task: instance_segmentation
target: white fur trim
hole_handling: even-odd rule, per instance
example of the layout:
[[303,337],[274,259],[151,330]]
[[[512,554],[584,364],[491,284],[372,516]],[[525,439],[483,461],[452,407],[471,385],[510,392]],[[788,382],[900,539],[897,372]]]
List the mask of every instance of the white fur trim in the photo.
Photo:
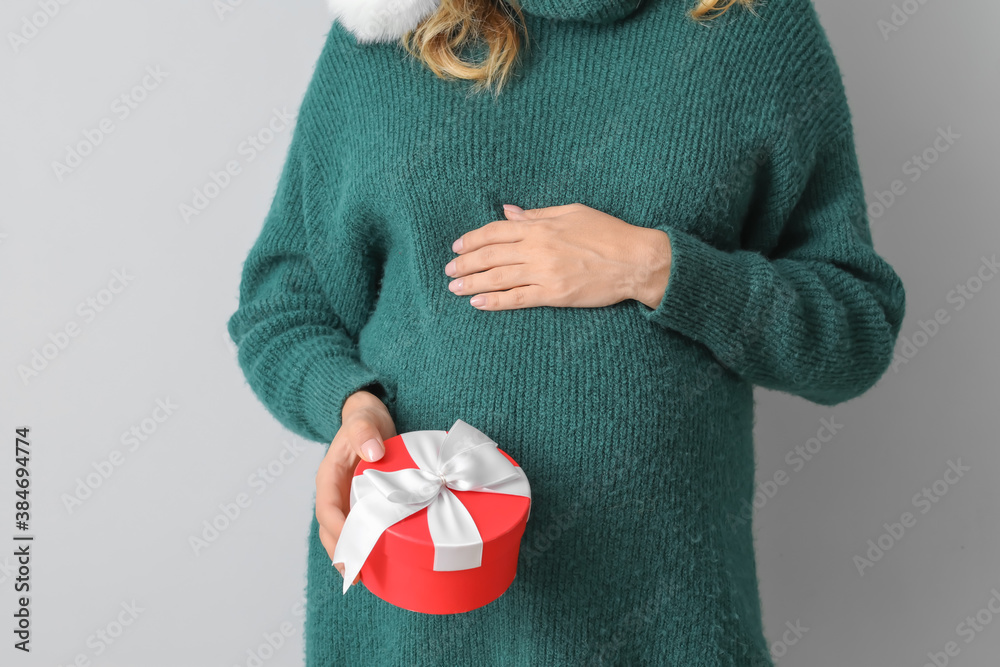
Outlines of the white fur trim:
[[415,27],[438,8],[441,0],[326,0],[335,20],[340,22],[345,28],[355,35],[359,42],[388,42],[396,40]]

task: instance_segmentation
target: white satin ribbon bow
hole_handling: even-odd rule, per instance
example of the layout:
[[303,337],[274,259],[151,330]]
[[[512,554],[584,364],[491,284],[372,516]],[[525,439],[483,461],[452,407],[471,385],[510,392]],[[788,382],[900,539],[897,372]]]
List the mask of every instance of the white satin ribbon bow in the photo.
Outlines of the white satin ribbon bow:
[[531,497],[528,480],[521,468],[512,464],[497,448],[497,443],[477,429],[458,418],[447,433],[439,430],[412,431],[402,434],[402,440],[417,467],[388,472],[368,469],[353,477],[350,495],[350,510],[335,548],[333,563],[345,563],[343,593],[347,592],[383,532],[390,526],[426,507],[429,527],[434,549],[433,571],[469,570],[481,565],[483,542],[472,516],[452,490],[498,493]]

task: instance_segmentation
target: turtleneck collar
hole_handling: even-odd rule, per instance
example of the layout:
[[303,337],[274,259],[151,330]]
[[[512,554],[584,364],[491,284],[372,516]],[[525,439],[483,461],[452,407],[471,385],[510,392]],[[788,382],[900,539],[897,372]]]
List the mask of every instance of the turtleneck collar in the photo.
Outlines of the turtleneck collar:
[[637,10],[644,0],[517,0],[524,13],[551,19],[564,20],[575,20],[596,23],[607,23],[623,19]]
[[[327,0],[333,18],[354,35],[359,42],[392,42],[413,29],[438,8],[441,0]],[[594,23],[608,23],[622,19],[636,11],[644,0],[516,0],[525,14],[556,20],[573,20]]]

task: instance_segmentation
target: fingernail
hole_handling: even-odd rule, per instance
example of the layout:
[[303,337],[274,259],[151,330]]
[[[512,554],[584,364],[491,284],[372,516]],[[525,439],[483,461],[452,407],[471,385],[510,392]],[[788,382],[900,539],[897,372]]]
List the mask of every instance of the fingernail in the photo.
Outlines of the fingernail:
[[383,456],[384,450],[380,443],[376,439],[372,438],[363,443],[361,447],[361,451],[369,461],[375,461],[379,459]]
[[446,265],[445,269],[445,273],[450,276],[454,275],[456,271],[456,262],[453,260]]
[[463,240],[464,239],[460,238],[453,242],[452,249],[455,252],[460,252],[463,247]]
[[479,306],[484,304],[486,299],[483,295],[476,295],[470,299],[470,304],[473,306]]
[[523,212],[523,209],[515,205],[509,204],[505,204],[504,203],[503,208],[508,211],[519,212]]
[[461,278],[450,282],[448,287],[450,291],[455,292],[462,289],[463,280]]

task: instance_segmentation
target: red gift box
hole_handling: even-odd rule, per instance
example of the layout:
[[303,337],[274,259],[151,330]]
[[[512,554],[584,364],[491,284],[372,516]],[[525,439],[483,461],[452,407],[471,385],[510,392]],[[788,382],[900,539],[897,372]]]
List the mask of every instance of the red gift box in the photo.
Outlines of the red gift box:
[[[385,440],[385,455],[376,462],[361,461],[357,467],[351,493],[351,508],[336,550],[335,559],[343,552],[347,573],[344,583],[345,593],[354,577],[348,561],[353,558],[354,566],[363,559],[360,581],[375,595],[392,604],[411,611],[434,614],[462,613],[485,605],[501,596],[514,580],[521,538],[530,512],[530,487],[517,462],[480,431],[459,419],[449,431],[416,431],[400,434]],[[419,504],[402,503],[400,496],[410,500],[419,495]],[[377,539],[365,557],[365,551],[377,533]],[[393,522],[394,513],[409,515]],[[359,510],[359,494],[367,503]]]

